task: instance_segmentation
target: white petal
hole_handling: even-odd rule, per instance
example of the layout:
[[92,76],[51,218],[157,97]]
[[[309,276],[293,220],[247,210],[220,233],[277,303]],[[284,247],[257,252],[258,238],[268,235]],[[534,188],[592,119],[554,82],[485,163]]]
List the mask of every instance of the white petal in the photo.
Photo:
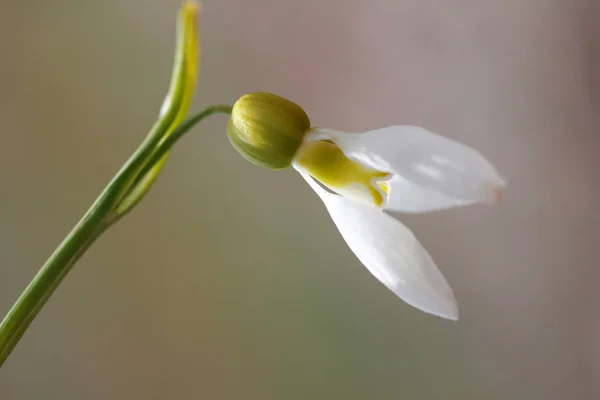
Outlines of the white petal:
[[383,206],[384,210],[404,212],[405,213],[419,213],[445,209],[473,204],[474,201],[465,200],[449,197],[434,191],[417,185],[398,175],[394,175],[391,179],[387,181],[389,186],[387,198]]
[[374,276],[398,296],[411,305],[424,311],[441,317],[454,320],[458,319],[457,304],[451,289],[442,274],[435,265],[430,256],[408,228],[376,207],[362,204],[329,192],[319,185],[307,172],[297,169],[323,201],[338,229],[352,251]]
[[335,142],[349,158],[379,170],[396,174],[417,185],[436,192],[446,197],[471,203],[481,202],[488,203],[497,202],[500,198],[500,192],[505,183],[491,164],[477,151],[450,139],[430,132],[422,128],[410,126],[392,126],[385,128],[358,134],[340,132],[329,130],[314,130],[314,138],[328,138]]

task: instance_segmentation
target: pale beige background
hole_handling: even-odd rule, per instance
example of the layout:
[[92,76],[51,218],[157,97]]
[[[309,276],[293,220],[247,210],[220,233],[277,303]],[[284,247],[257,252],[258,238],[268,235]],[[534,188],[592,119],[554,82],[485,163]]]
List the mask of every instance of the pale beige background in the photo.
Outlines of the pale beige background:
[[[461,308],[461,321],[454,323],[431,317],[407,306],[379,284],[348,251],[317,197],[294,171],[272,172],[248,165],[226,142],[224,117],[216,117],[196,128],[176,149],[153,192],[132,215],[102,237],[74,269],[24,337],[0,373],[0,399],[592,399],[600,397],[600,266],[600,173],[600,6],[596,0],[221,0],[206,0],[201,22],[203,58],[195,109],[213,102],[233,102],[240,94],[257,90],[273,91],[300,103],[317,125],[357,131],[393,124],[417,124],[459,140],[482,151],[510,181],[502,207],[477,207],[403,218],[430,251],[453,286]],[[179,1],[143,0],[0,0],[0,188],[0,312],[7,310],[37,269],[140,141],[155,118],[168,82],[172,60],[174,17]]]

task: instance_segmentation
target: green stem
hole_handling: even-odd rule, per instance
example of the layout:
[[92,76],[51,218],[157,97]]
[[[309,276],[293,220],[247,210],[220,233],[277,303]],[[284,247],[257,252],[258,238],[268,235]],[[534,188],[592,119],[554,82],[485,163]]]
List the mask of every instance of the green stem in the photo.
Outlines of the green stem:
[[102,224],[93,213],[89,213],[71,232],[57,248],[30,283],[6,316],[0,327],[0,367],[4,363],[28,327],[65,276],[78,259],[100,234],[103,230]]
[[232,107],[228,105],[217,104],[208,107],[196,114],[190,117],[185,120],[165,138],[157,145],[152,154],[148,159],[148,161],[137,176],[135,183],[132,187],[136,186],[152,168],[152,166],[160,160],[184,134],[201,120],[210,115],[218,113],[230,114],[232,110]]
[[[137,181],[159,161],[180,137],[201,120],[215,113],[231,113],[231,106],[215,105],[206,108],[177,127],[168,138],[159,143],[155,141],[155,135],[150,134],[138,149],[119,171],[79,222],[52,254],[18,299],[0,324],[0,367],[1,367],[31,323],[71,268],[102,233],[122,216],[115,213],[120,198],[134,187]],[[164,129],[159,122],[152,131]]]

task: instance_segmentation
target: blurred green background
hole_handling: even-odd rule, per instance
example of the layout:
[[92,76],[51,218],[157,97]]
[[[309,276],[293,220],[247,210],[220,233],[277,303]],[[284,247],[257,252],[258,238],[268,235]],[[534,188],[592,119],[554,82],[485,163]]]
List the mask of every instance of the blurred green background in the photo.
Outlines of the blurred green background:
[[[481,206],[402,218],[428,249],[454,289],[462,313],[458,324],[433,317],[407,306],[368,274],[347,248],[318,198],[294,171],[271,172],[249,165],[230,147],[225,134],[225,117],[219,115],[201,124],[176,147],[162,175],[146,200],[128,217],[105,234],[73,270],[22,339],[0,373],[0,399],[591,399],[600,397],[599,243],[600,93],[600,4],[593,0],[483,0],[295,0],[206,0],[200,23],[202,47],[201,75],[194,110],[215,102],[233,103],[243,93],[260,90],[284,95],[302,105],[316,125],[357,132],[393,124],[420,125],[481,150],[509,180],[504,203],[496,208]],[[0,0],[0,112],[2,147],[0,164],[0,313],[5,313],[47,257],[145,135],[156,116],[169,81],[178,0],[32,0],[27,2]]]

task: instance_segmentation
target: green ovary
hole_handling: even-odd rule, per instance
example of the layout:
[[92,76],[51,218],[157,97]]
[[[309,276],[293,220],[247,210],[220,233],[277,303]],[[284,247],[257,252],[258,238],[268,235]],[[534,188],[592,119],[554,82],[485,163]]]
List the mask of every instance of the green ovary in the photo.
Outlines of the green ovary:
[[303,144],[296,158],[296,163],[306,170],[313,177],[326,186],[342,195],[349,197],[360,197],[378,206],[382,206],[385,197],[374,185],[378,185],[385,194],[389,192],[388,184],[384,181],[389,177],[388,173],[375,170],[357,163],[346,157],[339,147],[329,141],[314,141]]

